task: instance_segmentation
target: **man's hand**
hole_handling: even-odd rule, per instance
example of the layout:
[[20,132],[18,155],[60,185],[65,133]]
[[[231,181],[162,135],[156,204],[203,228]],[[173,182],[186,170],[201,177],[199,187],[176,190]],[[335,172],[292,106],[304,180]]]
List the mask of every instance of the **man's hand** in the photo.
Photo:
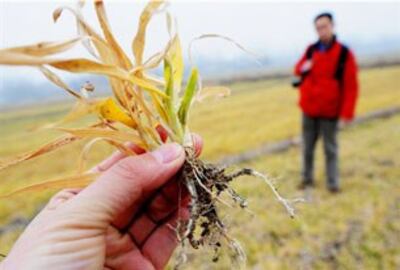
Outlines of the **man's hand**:
[[313,63],[312,60],[306,60],[301,67],[301,69],[300,69],[302,73],[306,73],[310,71],[312,67]]
[[[187,206],[190,199],[185,189],[178,183],[175,177],[184,162],[185,152],[179,144],[166,144],[153,152],[127,157],[120,153],[115,154],[94,168],[94,170],[102,173],[98,179],[83,190],[75,189],[64,190],[57,194],[29,225],[14,246],[10,253],[0,266],[1,270],[28,269],[157,269],[164,269],[178,242],[175,230],[178,220],[188,218]],[[202,140],[194,135],[195,150],[198,154],[202,147]]]

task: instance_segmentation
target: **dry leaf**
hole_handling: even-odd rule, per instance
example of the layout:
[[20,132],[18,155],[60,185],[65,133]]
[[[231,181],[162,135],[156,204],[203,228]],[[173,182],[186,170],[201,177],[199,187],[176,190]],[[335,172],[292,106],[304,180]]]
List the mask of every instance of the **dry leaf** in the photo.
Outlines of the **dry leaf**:
[[145,43],[146,33],[146,29],[149,22],[151,18],[155,12],[163,3],[163,1],[151,1],[151,2],[147,4],[147,5],[141,14],[138,29],[135,37],[132,43],[132,50],[135,57],[136,65],[139,66],[142,64],[143,55]]
[[78,128],[74,129],[64,128],[57,128],[58,130],[63,131],[77,137],[82,138],[88,139],[101,138],[105,138],[110,139],[121,142],[132,142],[141,147],[144,148],[144,143],[138,135],[125,131],[121,131],[101,128]]
[[65,90],[69,93],[75,97],[79,99],[82,99],[81,95],[76,92],[72,89],[65,83],[53,72],[49,69],[43,66],[42,66],[38,68],[40,69],[40,71],[45,75],[47,79],[54,83],[56,85]]
[[56,139],[48,143],[47,143],[40,147],[36,150],[32,151],[10,158],[5,159],[0,161],[0,170],[13,166],[20,163],[48,153],[60,148],[61,147],[71,143],[79,139],[75,136],[63,136],[61,137]]
[[130,69],[132,68],[132,64],[131,62],[118,43],[114,37],[112,33],[109,25],[104,7],[103,1],[101,0],[96,0],[95,3],[96,13],[105,37],[105,38],[110,46],[113,50],[120,64],[120,66],[126,69]]
[[42,57],[60,53],[67,51],[79,42],[83,40],[85,38],[80,37],[68,40],[64,42],[43,42],[32,45],[16,47],[11,48],[7,49],[3,49],[6,51],[32,56]]
[[137,124],[136,123],[127,113],[123,111],[123,109],[116,104],[112,98],[107,98],[106,100],[101,103],[97,105],[98,110],[101,117],[107,120],[119,122],[124,124],[129,127],[136,128]]
[[8,199],[17,195],[20,195],[29,192],[36,192],[43,191],[51,189],[77,188],[83,188],[87,186],[97,178],[101,174],[95,173],[89,173],[85,174],[78,175],[52,180],[46,181],[21,188],[4,195],[0,195],[0,199]]

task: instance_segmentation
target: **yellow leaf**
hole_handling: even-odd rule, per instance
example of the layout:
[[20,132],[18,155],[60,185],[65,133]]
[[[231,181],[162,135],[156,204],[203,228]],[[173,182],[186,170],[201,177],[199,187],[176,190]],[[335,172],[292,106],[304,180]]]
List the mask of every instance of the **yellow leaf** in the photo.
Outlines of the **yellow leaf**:
[[47,79],[54,83],[56,85],[67,91],[69,93],[75,97],[79,99],[82,99],[81,95],[77,93],[72,89],[65,83],[53,72],[49,69],[43,66],[42,66],[38,69],[45,75]]
[[129,127],[135,128],[137,125],[135,121],[120,107],[118,106],[112,98],[107,98],[106,100],[96,106],[102,118],[112,121],[114,121],[122,123]]
[[78,166],[77,172],[78,174],[82,174],[86,169],[86,164],[88,160],[88,156],[89,152],[92,148],[95,143],[100,141],[104,141],[117,148],[120,152],[126,154],[124,155],[129,156],[136,155],[136,153],[132,150],[123,144],[112,140],[101,138],[97,138],[90,141],[84,146],[78,159]]
[[49,65],[59,69],[64,70],[71,72],[82,73],[89,73],[106,75],[120,79],[128,81],[146,90],[151,91],[160,95],[161,96],[166,97],[165,94],[152,84],[147,81],[125,71],[115,66],[102,64],[97,62],[86,59],[72,59],[70,60],[66,60],[54,62]]
[[[93,30],[84,19],[80,11],[81,6],[76,10],[69,7],[63,7],[56,9],[53,13],[53,18],[56,22],[64,9],[70,11],[75,17],[77,22],[78,30],[78,34],[90,37],[90,40],[84,40],[83,44],[89,53],[98,59],[101,59],[103,63],[108,64],[117,64],[118,60],[117,58],[103,38],[100,37],[98,33]],[[122,106],[126,107],[127,105],[124,98],[125,94],[125,89],[124,82],[120,80],[113,77],[109,77],[109,82],[115,96]],[[92,44],[93,42],[94,48],[93,48]]]
[[165,123],[167,123],[168,122],[168,118],[166,110],[158,96],[154,95],[155,94],[150,94],[151,98],[156,109],[159,115],[164,122]]
[[129,81],[138,86],[144,89],[159,95],[160,96],[164,98],[166,98],[167,97],[164,92],[160,91],[151,81],[134,75],[135,74],[130,74],[129,79]]
[[139,66],[137,66],[130,70],[130,74],[133,74],[140,73],[144,70],[156,68],[160,64],[163,59],[165,55],[165,53],[163,50],[162,52],[158,52],[151,56],[146,62]]
[[89,185],[95,179],[101,174],[97,173],[88,173],[86,174],[76,175],[59,179],[51,180],[40,183],[27,186],[16,190],[4,195],[0,195],[0,199],[10,198],[24,193],[31,192],[37,192],[52,189],[76,188],[83,188]]
[[136,65],[139,66],[142,64],[143,55],[146,35],[146,29],[149,22],[151,18],[155,12],[161,5],[164,1],[156,1],[158,0],[149,2],[141,14],[138,29],[135,37],[132,43],[132,50],[135,57]]
[[143,79],[144,79],[151,83],[155,85],[157,85],[165,87],[165,82],[162,80],[163,79],[155,76],[150,76],[146,74],[143,74]]
[[119,143],[113,140],[106,140],[106,142],[113,146],[114,146],[122,153],[127,156],[132,156],[137,154],[131,149],[127,146],[125,144]]
[[81,58],[73,59],[54,61],[50,65],[56,68],[67,71],[77,73],[90,73],[101,74],[116,77],[122,79],[127,79],[127,74],[121,69],[117,67],[112,65],[108,65],[97,62],[87,59]]
[[94,144],[97,142],[106,139],[100,138],[96,138],[86,143],[82,150],[80,155],[78,158],[77,172],[78,174],[82,174],[86,169],[86,164],[88,160],[88,156],[89,152]]
[[170,60],[173,72],[173,79],[176,90],[175,92],[178,93],[180,90],[183,76],[184,68],[183,60],[182,51],[179,38],[176,34],[174,38],[173,38],[171,47],[167,54],[167,56]]
[[80,38],[76,38],[68,40],[64,42],[43,42],[32,45],[15,47],[11,48],[5,50],[10,52],[19,53],[26,55],[33,56],[47,56],[63,52],[71,48],[83,39],[82,37],[78,37]]
[[79,99],[75,104],[69,112],[60,120],[54,123],[47,124],[33,129],[33,130],[49,128],[53,128],[61,125],[64,124],[70,123],[91,114],[99,114],[99,109],[100,105],[104,103],[106,99],[93,100]]
[[166,14],[166,18],[167,30],[170,37],[172,36],[172,17],[171,15],[167,10]]
[[131,69],[132,65],[129,59],[120,46],[113,35],[110,29],[105,10],[104,5],[102,0],[96,0],[95,3],[95,7],[97,16],[105,37],[108,43],[113,50],[120,64],[120,66],[126,69]]
[[0,64],[5,65],[26,65],[37,66],[51,63],[57,61],[56,59],[52,59],[41,57],[33,56],[21,53],[22,52],[14,52],[10,50],[6,49],[2,50],[0,50]]
[[144,143],[138,135],[125,131],[113,130],[109,129],[89,128],[79,128],[75,129],[61,128],[57,128],[58,130],[63,131],[70,134],[80,138],[91,139],[98,138],[102,138],[109,139],[121,142],[132,142],[141,147],[143,147]]
[[21,162],[29,160],[33,158],[37,157],[55,150],[59,148],[75,141],[79,139],[75,136],[63,136],[61,137],[56,139],[48,143],[47,143],[40,147],[36,150],[27,152],[28,153],[21,154],[17,156],[3,160],[0,161],[0,170],[2,170],[6,168],[17,164]]
[[[84,36],[88,36],[100,42],[104,42],[104,41],[99,34],[94,31],[84,19],[79,9],[83,7],[79,5],[77,10],[67,6],[58,8],[53,12],[53,18],[54,22],[57,22],[59,18],[64,10],[64,9],[69,11],[75,16],[77,24],[78,35]],[[90,41],[92,40],[83,40],[82,42],[88,52],[96,58],[100,58],[99,57],[95,51]],[[99,50],[98,44],[94,43],[95,47],[99,52],[99,54],[101,49]]]

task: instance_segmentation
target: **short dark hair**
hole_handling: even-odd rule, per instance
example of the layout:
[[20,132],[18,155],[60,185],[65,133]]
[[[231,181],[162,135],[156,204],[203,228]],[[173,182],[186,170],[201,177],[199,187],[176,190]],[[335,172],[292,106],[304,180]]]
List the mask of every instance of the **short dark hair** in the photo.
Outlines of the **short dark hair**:
[[321,18],[325,17],[329,19],[332,23],[333,21],[333,17],[332,13],[328,12],[323,12],[325,13],[321,13],[315,17],[314,22],[314,23]]

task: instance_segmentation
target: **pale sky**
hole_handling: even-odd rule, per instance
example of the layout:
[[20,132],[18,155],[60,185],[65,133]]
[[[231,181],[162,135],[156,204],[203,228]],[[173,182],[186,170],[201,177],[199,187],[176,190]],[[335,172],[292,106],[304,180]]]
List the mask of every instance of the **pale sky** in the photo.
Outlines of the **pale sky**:
[[[191,39],[203,33],[218,33],[231,37],[250,50],[264,56],[276,56],[301,53],[308,43],[312,42],[315,38],[312,21],[315,15],[322,11],[331,11],[334,15],[337,22],[337,30],[339,37],[350,45],[354,43],[378,43],[382,40],[399,40],[400,34],[400,1],[387,2],[383,1],[368,2],[354,1],[315,1],[311,2],[297,1],[288,2],[283,1],[173,1],[168,8],[177,19],[184,49]],[[8,1],[0,0],[0,47],[14,46],[42,41],[54,41],[67,39],[76,36],[75,22],[73,16],[67,12],[62,16],[57,24],[52,23],[52,10],[61,5],[74,5],[74,2],[48,1]],[[136,29],[139,13],[144,4],[125,1],[108,1],[106,5],[110,21],[113,29],[122,46],[130,52],[130,44]],[[224,59],[228,59],[243,55],[243,53],[230,44],[220,41],[203,40],[195,45],[195,57],[202,57]],[[164,45],[167,37],[165,29],[165,15],[159,13],[150,24],[148,39],[149,46],[146,54],[153,53]],[[91,4],[88,0],[83,12],[87,20],[98,27],[94,12]],[[20,76],[9,68],[0,68],[5,76]],[[29,71],[27,74],[35,79],[41,78],[38,73]],[[74,49],[73,53],[82,57],[82,49]]]

